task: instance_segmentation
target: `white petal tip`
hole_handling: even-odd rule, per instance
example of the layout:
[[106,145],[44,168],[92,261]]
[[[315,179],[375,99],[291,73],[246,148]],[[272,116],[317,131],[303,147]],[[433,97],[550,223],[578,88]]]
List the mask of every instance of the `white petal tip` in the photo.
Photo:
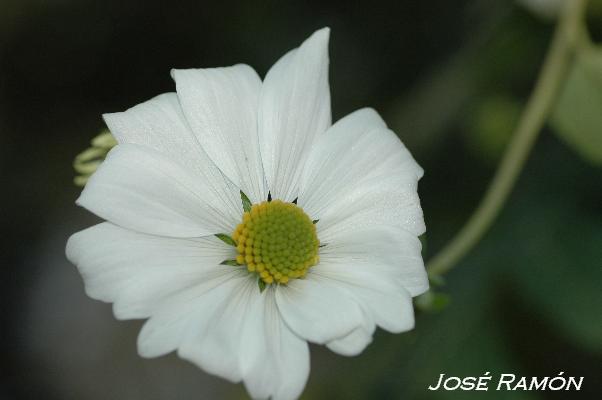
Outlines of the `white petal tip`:
[[343,356],[350,357],[354,357],[360,355],[364,350],[372,341],[372,336],[364,342],[356,344],[339,343],[338,341],[332,342],[327,344],[327,348],[336,353]]
[[314,32],[315,33],[311,35],[313,36],[317,36],[319,35],[323,37],[328,38],[331,30],[330,27],[324,27]]
[[329,40],[330,36],[330,29],[329,27],[325,27],[314,32],[304,43],[304,45],[312,43],[319,44],[324,46],[327,47],[328,45]]
[[104,113],[101,115],[103,120],[108,127],[112,118],[117,114],[119,114],[118,112],[114,112],[112,113]]
[[405,319],[394,326],[390,327],[382,328],[384,329],[390,332],[390,333],[397,334],[410,331],[414,329],[415,327],[415,319],[412,311],[412,315],[410,319]]
[[159,349],[141,339],[141,335],[139,335],[137,342],[137,351],[139,356],[143,358],[149,359],[159,357],[167,354],[172,351]]

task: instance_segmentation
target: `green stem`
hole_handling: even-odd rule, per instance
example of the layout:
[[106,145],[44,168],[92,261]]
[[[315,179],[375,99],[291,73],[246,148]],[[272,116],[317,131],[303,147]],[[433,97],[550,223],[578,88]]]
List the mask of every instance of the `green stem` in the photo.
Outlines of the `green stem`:
[[566,2],[536,84],[523,112],[500,164],[490,185],[481,202],[464,226],[448,244],[427,263],[427,271],[431,277],[438,276],[448,271],[468,252],[475,246],[492,224],[507,199],[535,141],[553,107],[555,100],[568,71],[581,31],[587,0],[572,0]]

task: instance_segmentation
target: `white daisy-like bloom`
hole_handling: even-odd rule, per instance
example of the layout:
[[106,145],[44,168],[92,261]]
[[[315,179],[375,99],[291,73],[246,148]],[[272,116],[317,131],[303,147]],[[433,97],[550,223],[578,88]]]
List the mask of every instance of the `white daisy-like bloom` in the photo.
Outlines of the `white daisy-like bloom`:
[[395,334],[414,328],[412,297],[429,289],[418,237],[426,230],[416,186],[423,172],[396,135],[373,109],[361,109],[332,124],[328,72],[328,28],[317,31],[298,48],[287,53],[269,70],[263,82],[252,68],[242,64],[223,68],[172,70],[177,92],[160,95],[124,112],[103,115],[118,143],[88,182],[77,203],[107,221],[72,235],[67,245],[67,256],[82,274],[89,297],[111,303],[117,319],[147,319],[138,337],[138,353],[144,357],[157,357],[173,351],[210,373],[244,385],[252,398],[295,399],[302,393],[310,370],[308,342],[326,345],[332,351],[347,356],[358,355],[370,342],[377,326]]

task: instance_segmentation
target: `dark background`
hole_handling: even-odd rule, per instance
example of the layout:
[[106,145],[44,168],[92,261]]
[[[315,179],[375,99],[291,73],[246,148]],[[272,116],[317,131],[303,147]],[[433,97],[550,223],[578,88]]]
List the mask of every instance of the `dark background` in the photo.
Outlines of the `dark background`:
[[[297,46],[317,28],[331,26],[330,80],[335,120],[360,107],[373,105],[396,131],[426,171],[419,188],[427,225],[425,259],[433,255],[458,229],[480,199],[536,77],[553,28],[553,22],[508,0],[449,0],[380,2],[184,1],[0,0],[0,230],[2,265],[0,269],[0,399],[240,399],[245,397],[244,389],[208,375],[172,355],[149,361],[136,356],[135,338],[141,321],[118,322],[112,318],[110,306],[86,298],[78,271],[64,259],[64,244],[70,234],[96,222],[95,218],[73,204],[80,190],[73,185],[72,160],[103,127],[101,113],[120,111],[175,87],[168,74],[171,68],[224,66],[242,62],[252,65],[262,76],[285,51]],[[602,174],[600,168],[585,162],[547,128],[543,132],[501,217],[479,246],[446,277],[446,285],[436,289],[450,297],[448,306],[437,312],[418,311],[416,330],[398,336],[379,331],[372,345],[358,357],[345,358],[312,346],[312,372],[303,399],[600,398],[602,372]],[[524,376],[585,376],[582,392],[431,392],[425,389],[442,373],[458,376],[482,376],[486,371]],[[596,38],[602,19],[599,5],[589,11],[591,31]]]

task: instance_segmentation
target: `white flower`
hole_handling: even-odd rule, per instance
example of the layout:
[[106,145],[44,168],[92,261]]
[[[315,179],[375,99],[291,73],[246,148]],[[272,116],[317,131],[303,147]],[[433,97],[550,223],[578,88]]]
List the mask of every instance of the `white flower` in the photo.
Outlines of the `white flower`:
[[[328,76],[328,28],[316,32],[298,48],[287,53],[269,71],[263,83],[252,68],[241,64],[226,68],[173,70],[177,93],[166,93],[121,113],[108,114],[103,117],[118,143],[88,182],[77,203],[108,221],[72,235],[67,246],[67,256],[80,269],[89,297],[112,303],[117,319],[148,318],[138,337],[138,353],[144,357],[156,357],[173,351],[208,372],[235,382],[242,381],[253,398],[293,399],[299,396],[309,375],[308,342],[323,344],[339,354],[358,355],[371,341],[376,325],[392,333],[414,328],[412,298],[428,289],[418,236],[425,231],[416,185],[423,172],[404,146],[373,109],[360,109],[332,125]],[[254,204],[252,211],[243,215],[242,194]],[[226,244],[217,234],[231,235],[237,247]]]

